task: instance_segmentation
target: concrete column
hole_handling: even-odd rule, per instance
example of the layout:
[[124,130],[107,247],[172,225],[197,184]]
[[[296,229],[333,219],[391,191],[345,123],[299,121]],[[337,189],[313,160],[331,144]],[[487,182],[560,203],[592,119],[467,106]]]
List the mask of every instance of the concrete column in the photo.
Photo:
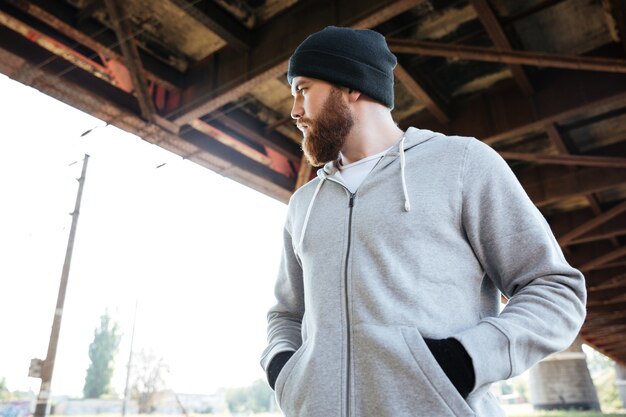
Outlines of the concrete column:
[[586,357],[582,349],[582,340],[579,336],[570,347],[564,351],[550,356],[530,369],[530,390],[531,402],[535,410],[557,410],[568,409],[591,410],[601,410],[595,387],[593,383],[587,366]]
[[615,368],[616,366],[616,385],[619,397],[622,403],[622,407],[626,409],[626,367],[616,363]]

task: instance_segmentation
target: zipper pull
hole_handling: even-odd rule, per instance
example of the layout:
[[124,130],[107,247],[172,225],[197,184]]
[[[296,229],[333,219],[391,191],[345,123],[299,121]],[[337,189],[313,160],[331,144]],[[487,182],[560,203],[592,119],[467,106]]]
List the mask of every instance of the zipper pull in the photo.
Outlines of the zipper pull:
[[352,208],[354,206],[354,202],[355,194],[351,194],[349,202],[349,208]]

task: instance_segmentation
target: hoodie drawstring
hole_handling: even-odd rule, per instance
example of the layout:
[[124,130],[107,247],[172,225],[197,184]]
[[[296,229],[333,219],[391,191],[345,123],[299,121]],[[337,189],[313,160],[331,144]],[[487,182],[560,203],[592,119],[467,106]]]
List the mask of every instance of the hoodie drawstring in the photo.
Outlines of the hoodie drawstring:
[[308,207],[305,217],[300,237],[298,244],[294,249],[294,253],[299,256],[298,252],[303,242],[310,215],[316,198],[326,178],[322,177],[316,188]]
[[[316,198],[326,178],[325,176],[322,176],[315,190],[308,207],[305,217],[299,241],[297,245],[294,249],[294,253],[299,257],[299,251],[303,243],[311,212]],[[406,163],[405,159],[404,146],[405,136],[403,136],[399,144],[400,161],[402,186],[405,200],[404,211],[409,212],[411,208],[406,182],[405,167]]]
[[406,163],[405,161],[404,144],[405,136],[403,136],[400,142],[399,146],[401,173],[402,184],[405,201],[404,208],[406,212],[410,212],[410,203],[406,184],[405,167]]

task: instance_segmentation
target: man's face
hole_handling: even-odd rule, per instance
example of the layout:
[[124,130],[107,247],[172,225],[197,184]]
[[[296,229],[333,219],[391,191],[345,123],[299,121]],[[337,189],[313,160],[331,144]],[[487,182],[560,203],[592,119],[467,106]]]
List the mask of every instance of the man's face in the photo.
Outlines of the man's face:
[[354,119],[351,111],[345,100],[342,90],[322,81],[304,77],[294,77],[292,84],[292,93],[294,97],[294,103],[291,114],[296,121],[296,125],[303,133],[302,150],[312,166],[318,166],[337,159],[354,124]]

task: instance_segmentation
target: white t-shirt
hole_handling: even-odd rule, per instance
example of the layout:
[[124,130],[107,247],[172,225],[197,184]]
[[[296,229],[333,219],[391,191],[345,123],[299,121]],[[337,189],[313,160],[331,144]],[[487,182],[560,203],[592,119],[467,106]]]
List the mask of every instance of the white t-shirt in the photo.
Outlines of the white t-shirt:
[[349,164],[343,165],[341,171],[336,171],[332,176],[344,183],[351,193],[355,193],[358,188],[380,159],[392,148],[391,147],[381,152],[373,155],[372,155]]

